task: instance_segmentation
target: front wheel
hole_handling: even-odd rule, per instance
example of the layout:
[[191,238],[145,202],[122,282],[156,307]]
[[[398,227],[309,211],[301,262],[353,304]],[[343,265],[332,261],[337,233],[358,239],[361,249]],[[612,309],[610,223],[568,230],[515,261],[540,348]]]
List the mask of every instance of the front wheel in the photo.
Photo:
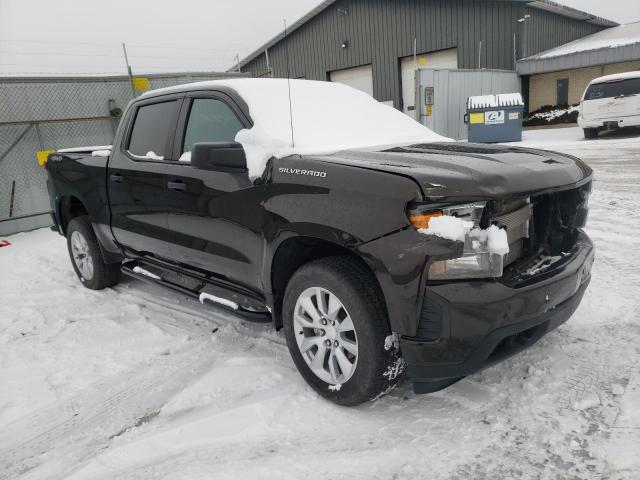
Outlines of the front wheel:
[[298,270],[291,279],[286,289],[283,307],[283,319],[288,348],[299,371],[308,384],[323,396],[341,405],[356,405],[375,398],[392,388],[397,382],[404,367],[404,363],[389,337],[391,333],[388,326],[387,315],[380,290],[371,273],[355,259],[341,256],[322,259],[309,263]]
[[74,270],[85,287],[95,290],[100,290],[115,285],[120,280],[120,264],[109,264],[105,263],[96,237],[89,219],[85,216],[73,218],[69,223],[66,230],[68,249]]
[[598,129],[596,128],[585,128],[584,130],[583,128],[584,135],[586,139],[592,139],[597,138],[598,134]]

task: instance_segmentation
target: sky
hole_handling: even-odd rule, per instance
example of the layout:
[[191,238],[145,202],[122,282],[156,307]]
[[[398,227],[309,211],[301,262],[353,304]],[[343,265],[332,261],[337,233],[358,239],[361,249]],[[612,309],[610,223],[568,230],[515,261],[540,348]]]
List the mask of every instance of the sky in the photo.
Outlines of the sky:
[[[125,42],[134,74],[173,71],[227,70],[232,65],[237,54],[242,58],[283,30],[283,19],[291,24],[321,2],[317,0],[182,0],[178,2],[163,0],[101,0],[0,0],[0,74],[28,75],[33,74],[126,74],[122,45]],[[573,7],[623,23],[640,20],[640,0],[555,0]]]

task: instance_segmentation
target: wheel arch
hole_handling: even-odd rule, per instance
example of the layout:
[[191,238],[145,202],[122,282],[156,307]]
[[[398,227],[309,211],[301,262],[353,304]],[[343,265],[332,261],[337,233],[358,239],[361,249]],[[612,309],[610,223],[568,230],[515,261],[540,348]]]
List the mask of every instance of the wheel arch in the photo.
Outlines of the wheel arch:
[[370,275],[375,284],[385,309],[388,312],[383,291],[376,275],[368,262],[349,247],[327,239],[313,236],[292,234],[281,240],[275,247],[266,270],[268,282],[267,289],[267,300],[272,310],[274,324],[277,330],[282,327],[282,306],[285,290],[293,274],[304,265],[312,261],[333,256],[344,256],[352,258],[360,264]]
[[99,228],[101,225],[95,221],[92,214],[87,207],[85,202],[78,196],[73,194],[69,194],[59,198],[56,206],[57,210],[56,213],[59,224],[61,234],[66,237],[69,222],[73,219],[82,216],[88,217],[98,241],[103,257],[107,263],[120,263],[124,258],[119,247],[113,241],[109,234],[110,232],[108,225],[103,228]]
[[66,236],[66,233],[69,222],[74,218],[85,215],[89,215],[89,212],[85,204],[81,199],[74,195],[67,195],[60,198],[57,203],[57,212],[61,233]]

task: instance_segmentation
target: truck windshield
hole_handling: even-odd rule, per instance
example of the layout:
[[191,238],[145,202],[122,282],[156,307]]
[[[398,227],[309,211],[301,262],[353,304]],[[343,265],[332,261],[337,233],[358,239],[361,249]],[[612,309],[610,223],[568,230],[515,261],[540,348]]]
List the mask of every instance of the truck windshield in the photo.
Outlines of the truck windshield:
[[594,84],[589,86],[585,95],[585,100],[592,100],[609,98],[613,98],[621,96],[628,96],[640,94],[640,78],[632,78]]

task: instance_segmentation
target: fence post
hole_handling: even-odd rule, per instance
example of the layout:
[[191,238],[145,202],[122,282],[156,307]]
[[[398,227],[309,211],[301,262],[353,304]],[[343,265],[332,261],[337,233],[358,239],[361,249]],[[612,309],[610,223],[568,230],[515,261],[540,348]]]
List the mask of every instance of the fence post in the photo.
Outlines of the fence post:
[[15,192],[16,181],[14,179],[12,182],[12,186],[10,200],[9,217],[10,219],[13,215],[14,204]]

